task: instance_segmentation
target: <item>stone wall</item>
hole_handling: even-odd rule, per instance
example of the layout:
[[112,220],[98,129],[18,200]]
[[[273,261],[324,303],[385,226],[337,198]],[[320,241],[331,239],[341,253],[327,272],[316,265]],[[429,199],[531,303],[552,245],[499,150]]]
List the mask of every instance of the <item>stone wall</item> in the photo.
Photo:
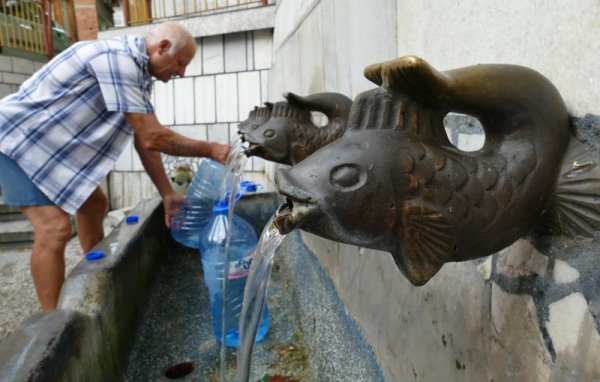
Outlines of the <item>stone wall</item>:
[[[318,256],[375,352],[390,381],[595,381],[600,379],[600,366],[593,361],[600,356],[600,299],[600,261],[597,254],[598,239],[551,237],[522,239],[497,254],[477,260],[448,264],[425,286],[413,287],[397,268],[390,254],[334,242],[303,232],[304,243]],[[575,130],[597,149],[600,132],[600,67],[594,64],[600,54],[600,45],[589,43],[600,39],[599,4],[591,0],[578,3],[504,0],[493,3],[479,0],[414,2],[402,0],[382,0],[366,3],[354,1],[330,0],[284,1],[277,2],[273,67],[269,73],[269,98],[276,98],[283,90],[306,94],[324,91],[338,91],[354,98],[358,92],[375,87],[361,75],[365,65],[409,54],[421,56],[442,70],[481,63],[510,63],[528,66],[542,73],[555,84],[563,96],[574,121]],[[460,116],[446,123],[450,139],[463,149],[476,149],[484,139],[474,126],[465,126]],[[278,166],[267,164],[270,175],[274,174]]]
[[34,73],[38,69],[43,65],[43,63],[22,58],[4,55],[0,55],[0,98],[2,98],[17,91],[20,85]]

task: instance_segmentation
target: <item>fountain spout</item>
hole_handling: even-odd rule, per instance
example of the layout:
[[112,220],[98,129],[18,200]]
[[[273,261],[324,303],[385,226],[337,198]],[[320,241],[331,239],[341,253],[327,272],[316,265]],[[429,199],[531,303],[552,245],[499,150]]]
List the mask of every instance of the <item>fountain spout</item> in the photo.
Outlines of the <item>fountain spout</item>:
[[[582,144],[571,137],[566,107],[558,91],[545,77],[528,68],[512,65],[478,65],[440,72],[418,57],[409,56],[367,67],[364,75],[380,87],[360,94],[353,102],[344,135],[289,169],[280,169],[276,177],[277,187],[287,199],[274,223],[283,234],[297,228],[337,241],[390,252],[401,270],[414,285],[422,285],[434,276],[445,263],[483,257],[503,249],[527,234],[554,209],[571,233],[583,234],[600,229],[600,202],[590,197],[600,192],[597,159]],[[464,152],[451,145],[444,131],[443,118],[450,111],[476,116],[482,123],[486,136],[484,147],[476,152]],[[568,158],[579,157],[579,163],[592,163],[584,173],[578,173]],[[588,212],[576,206],[583,198]],[[568,186],[575,183],[584,184],[581,189]]]
[[[290,165],[296,164],[318,149],[340,137],[346,128],[346,121],[352,102],[348,97],[338,93],[319,93],[303,97],[290,92],[283,94],[287,101],[273,103],[269,119],[258,124],[252,122],[252,128],[238,127],[244,139],[250,144],[245,153],[249,156],[258,156],[270,161]],[[311,122],[311,111],[318,111],[324,113],[328,120],[326,126],[320,127]]]

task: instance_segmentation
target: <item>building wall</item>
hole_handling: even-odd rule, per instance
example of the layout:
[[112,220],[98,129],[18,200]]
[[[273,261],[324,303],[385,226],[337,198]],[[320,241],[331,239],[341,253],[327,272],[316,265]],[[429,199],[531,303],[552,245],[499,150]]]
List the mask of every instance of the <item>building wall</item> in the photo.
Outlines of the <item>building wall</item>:
[[399,0],[397,12],[398,18],[398,47],[400,55],[413,54],[424,57],[437,68],[443,70],[480,63],[508,63],[528,66],[540,72],[551,80],[560,91],[572,115],[581,116],[587,113],[598,113],[600,94],[600,68],[597,64],[600,48],[597,37],[600,33],[600,6],[596,0],[583,0],[576,3],[566,0],[549,2],[538,0],[523,2],[516,0],[506,0],[496,1],[492,4],[486,0],[413,2]]
[[[249,112],[267,100],[268,69],[271,65],[272,43],[272,28],[259,30],[236,32],[197,38],[198,50],[197,55],[188,68],[184,78],[176,78],[167,83],[155,82],[153,97],[156,114],[160,122],[178,133],[192,138],[227,143],[237,137],[237,124],[247,118]],[[133,205],[145,198],[156,196],[156,191],[144,170],[131,141],[109,175],[109,183],[111,208],[116,209]],[[264,161],[259,158],[251,158],[246,163],[245,172],[264,173]],[[183,161],[196,162],[179,158],[171,158],[164,156],[168,171],[175,162]]]
[[0,55],[0,99],[12,93],[16,92],[21,84],[32,75],[35,71],[43,66],[43,63],[26,59],[4,55]]
[[74,0],[75,15],[78,37],[80,41],[96,39],[98,35],[99,30],[97,8],[96,0]]
[[[597,239],[565,240],[551,237],[546,246],[536,246],[532,241],[523,239],[497,254],[473,261],[446,264],[434,278],[422,287],[413,287],[399,271],[390,254],[334,242],[303,232],[302,238],[321,261],[376,354],[390,381],[591,381],[600,380],[600,367],[594,360],[600,356],[600,310],[597,250]],[[362,69],[368,64],[411,54],[419,55],[441,70],[481,63],[509,63],[529,66],[547,76],[561,92],[577,126],[591,126],[597,134],[600,129],[600,66],[594,64],[600,56],[600,4],[596,1],[569,2],[565,0],[552,2],[507,0],[492,2],[479,0],[453,1],[432,1],[382,0],[370,2],[333,0],[278,1],[276,16],[273,66],[269,73],[269,100],[276,101],[283,90],[307,94],[323,91],[338,91],[354,98],[358,92],[375,87],[362,77]],[[459,127],[460,116],[447,126],[454,143],[466,150],[482,145],[482,136],[474,129]],[[278,167],[267,163],[271,177]]]

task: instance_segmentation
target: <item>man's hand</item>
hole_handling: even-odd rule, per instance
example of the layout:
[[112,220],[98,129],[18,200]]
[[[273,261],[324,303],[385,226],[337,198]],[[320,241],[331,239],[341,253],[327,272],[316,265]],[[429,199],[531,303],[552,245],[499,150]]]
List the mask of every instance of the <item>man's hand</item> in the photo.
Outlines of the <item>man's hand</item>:
[[212,142],[211,154],[210,157],[215,160],[221,163],[225,163],[227,159],[230,150],[230,146],[226,144],[221,144],[214,142]]
[[165,213],[165,222],[166,225],[170,230],[172,222],[175,217],[179,212],[185,200],[185,197],[174,192],[168,194],[163,197],[163,202]]

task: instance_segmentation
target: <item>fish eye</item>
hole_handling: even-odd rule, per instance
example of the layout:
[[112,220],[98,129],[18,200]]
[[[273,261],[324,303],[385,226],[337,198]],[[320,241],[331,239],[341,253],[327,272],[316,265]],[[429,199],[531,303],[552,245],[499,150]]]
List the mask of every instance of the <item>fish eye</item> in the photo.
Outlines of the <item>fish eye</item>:
[[273,129],[269,129],[265,131],[264,130],[263,136],[267,138],[271,138],[275,135],[275,131]]
[[250,127],[253,129],[257,129],[259,126],[259,124],[254,124]]
[[337,166],[331,170],[329,180],[333,187],[341,191],[351,191],[357,189],[365,183],[366,179],[366,174],[357,164],[343,164]]

